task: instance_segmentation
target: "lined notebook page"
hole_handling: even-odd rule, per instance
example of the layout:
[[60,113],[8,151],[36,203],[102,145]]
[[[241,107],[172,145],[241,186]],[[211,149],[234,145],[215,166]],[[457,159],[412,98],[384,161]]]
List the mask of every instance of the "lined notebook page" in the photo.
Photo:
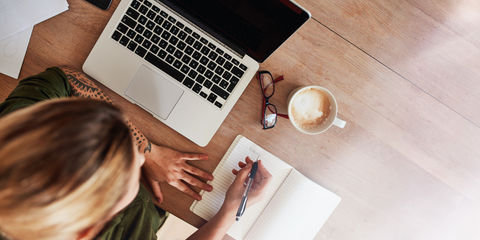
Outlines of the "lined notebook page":
[[306,239],[313,239],[339,203],[341,198],[335,194],[327,190],[304,176],[296,170],[294,168],[263,212],[246,237],[247,240],[252,240],[273,239],[277,240]]
[[222,205],[227,190],[236,176],[232,174],[232,169],[239,169],[237,162],[244,161],[247,155],[254,161],[260,154],[260,158],[267,169],[273,175],[273,180],[266,193],[266,196],[264,200],[248,208],[238,222],[235,222],[227,234],[236,239],[243,239],[267,205],[270,200],[293,168],[289,165],[263,149],[244,137],[238,136],[227,153],[217,167],[213,174],[215,179],[210,183],[214,189],[212,192],[203,192],[202,201],[195,201],[191,207],[192,212],[209,221],[218,211]]

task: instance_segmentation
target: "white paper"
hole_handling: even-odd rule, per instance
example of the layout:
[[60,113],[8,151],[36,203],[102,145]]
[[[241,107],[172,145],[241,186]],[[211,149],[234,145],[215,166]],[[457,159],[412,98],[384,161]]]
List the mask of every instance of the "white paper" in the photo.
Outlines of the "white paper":
[[33,28],[33,26],[31,26],[26,29],[16,34],[6,38],[0,41],[0,72],[5,74],[13,78],[18,79],[19,75],[23,62],[29,42],[30,38]]
[[339,203],[341,199],[340,197],[315,183],[301,174],[297,170],[293,169],[285,181],[270,202],[248,234],[246,238],[248,240],[277,239],[275,240],[306,239],[313,239],[319,231],[333,211]]
[[0,40],[13,35],[49,18],[50,18],[64,11],[68,10],[68,3],[64,0],[0,0]]

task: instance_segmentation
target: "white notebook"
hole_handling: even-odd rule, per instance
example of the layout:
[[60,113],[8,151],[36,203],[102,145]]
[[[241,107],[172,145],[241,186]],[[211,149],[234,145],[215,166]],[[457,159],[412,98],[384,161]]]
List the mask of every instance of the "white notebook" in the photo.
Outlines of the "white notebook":
[[248,139],[239,135],[233,143],[213,173],[215,179],[209,183],[215,188],[212,192],[200,191],[203,200],[194,202],[190,208],[192,212],[209,221],[218,211],[223,203],[226,191],[236,177],[232,173],[232,169],[239,169],[238,162],[244,160],[247,155],[253,160],[259,157],[267,169],[273,176],[273,181],[269,187],[264,200],[248,208],[238,222],[234,224],[226,233],[237,240],[244,239],[250,240],[263,239],[289,240],[294,239],[313,239],[339,203],[341,198],[307,178],[285,162],[266,151]]

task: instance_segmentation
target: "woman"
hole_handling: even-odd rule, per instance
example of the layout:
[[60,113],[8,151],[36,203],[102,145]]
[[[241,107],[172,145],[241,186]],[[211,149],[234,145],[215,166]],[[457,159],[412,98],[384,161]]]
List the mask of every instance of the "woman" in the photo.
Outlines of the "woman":
[[[139,142],[143,134],[138,138],[129,133],[137,133],[134,126],[125,124],[125,119],[119,110],[109,104],[93,100],[73,99],[48,100],[30,107],[26,103],[21,110],[15,109],[0,119],[0,228],[10,239],[155,239],[155,233],[163,222],[166,212],[155,208],[144,187],[139,183],[140,169],[145,161],[144,173],[150,172],[149,183],[154,186],[162,181],[166,181],[198,200],[198,193],[193,194],[178,183],[185,178],[186,171],[209,178],[208,174],[185,163],[189,158],[206,159],[203,155],[182,154],[170,149],[156,148],[147,141]],[[190,239],[221,239],[234,221],[236,210],[239,206],[244,187],[244,183],[252,164],[248,158],[247,164],[240,163],[241,171],[233,170],[238,176],[228,191],[223,207],[213,218],[193,235]],[[249,205],[260,201],[272,177],[260,162],[258,178],[249,198]],[[188,183],[210,190],[207,184],[186,179]],[[158,186],[155,196],[162,201],[163,196]],[[161,166],[176,166],[176,174],[172,174],[172,168],[166,169]],[[5,103],[16,98],[15,89]],[[148,155],[153,153],[159,158],[149,160]],[[2,104],[0,110],[13,109]],[[50,95],[43,89],[43,95]],[[33,96],[29,101],[36,102]],[[33,88],[40,87],[33,84]]]

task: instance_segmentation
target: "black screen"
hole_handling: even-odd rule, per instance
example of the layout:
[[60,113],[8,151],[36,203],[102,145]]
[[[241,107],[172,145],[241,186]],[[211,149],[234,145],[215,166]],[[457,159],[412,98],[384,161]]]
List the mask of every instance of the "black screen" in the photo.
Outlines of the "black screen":
[[262,62],[268,57],[284,42],[302,25],[310,18],[310,14],[304,11],[288,0],[162,0],[169,6],[190,20],[227,45],[241,54],[248,54],[258,62]]

